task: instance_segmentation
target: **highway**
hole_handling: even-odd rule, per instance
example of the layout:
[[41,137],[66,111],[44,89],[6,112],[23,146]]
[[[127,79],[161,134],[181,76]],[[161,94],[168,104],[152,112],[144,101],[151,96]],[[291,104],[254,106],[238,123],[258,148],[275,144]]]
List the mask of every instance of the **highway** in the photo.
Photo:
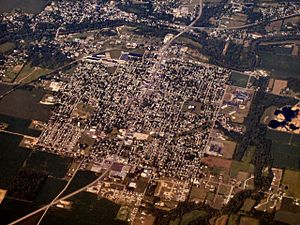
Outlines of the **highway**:
[[[199,0],[199,3],[200,7],[198,12],[198,16],[192,22],[176,35],[166,42],[159,51],[158,54],[158,61],[155,62],[151,70],[150,76],[153,78],[152,83],[154,83],[154,79],[156,78],[157,72],[164,59],[166,56],[167,51],[166,51],[174,41],[185,33],[192,29],[195,24],[200,18],[202,14],[203,8],[203,0]],[[141,98],[144,96],[142,95],[139,97]],[[151,88],[155,85],[151,86]]]
[[69,194],[54,201],[26,215],[8,224],[8,225],[12,225],[17,224],[22,221],[38,213],[42,212],[52,206],[57,204],[61,201],[65,200],[81,192],[86,190],[89,187],[95,185],[95,184],[106,176],[108,172],[108,170],[105,172],[99,177],[92,182],[81,188]]
[[240,30],[249,28],[261,25],[265,23],[270,23],[285,19],[292,18],[292,17],[296,17],[300,16],[300,13],[296,13],[294,14],[289,15],[282,17],[273,19],[268,21],[264,21],[248,24],[240,26],[232,27],[199,27],[192,27],[192,29],[198,29],[203,30],[207,29],[212,30]]
[[71,183],[73,179],[78,171],[83,161],[82,159],[78,164],[76,168],[68,182],[58,195],[53,199],[46,209],[43,214],[40,218],[37,224],[38,225],[39,225],[48,211],[51,206],[51,204],[55,202],[67,189]]

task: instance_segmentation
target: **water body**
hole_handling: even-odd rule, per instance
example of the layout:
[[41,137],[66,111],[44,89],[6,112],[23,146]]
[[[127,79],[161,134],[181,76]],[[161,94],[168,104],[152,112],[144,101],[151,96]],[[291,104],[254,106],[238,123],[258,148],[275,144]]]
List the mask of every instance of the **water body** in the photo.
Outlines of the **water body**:
[[48,2],[48,0],[0,0],[0,13],[9,12],[16,8],[20,9],[25,12],[28,13],[36,14],[40,12],[44,9]]
[[284,127],[288,126],[290,129],[295,130],[299,129],[299,127],[297,127],[293,124],[290,124],[290,123],[294,117],[295,118],[298,115],[299,111],[300,110],[292,110],[292,107],[290,106],[286,106],[279,110],[276,110],[274,113],[275,117],[276,116],[280,114],[282,114],[283,115],[285,119],[283,121],[271,120],[268,125],[271,128],[275,129],[279,127]]

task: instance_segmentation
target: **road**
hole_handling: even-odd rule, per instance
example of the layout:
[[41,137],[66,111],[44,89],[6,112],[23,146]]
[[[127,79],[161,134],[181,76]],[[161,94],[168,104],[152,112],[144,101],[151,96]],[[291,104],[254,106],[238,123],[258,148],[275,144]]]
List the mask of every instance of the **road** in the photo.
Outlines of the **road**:
[[45,210],[41,217],[40,218],[37,224],[38,225],[39,225],[50,208],[52,203],[53,205],[53,203],[65,192],[71,183],[79,169],[83,161],[82,159],[78,164],[74,172],[73,173],[72,177],[70,178],[68,182],[58,195],[54,198]]
[[99,177],[92,182],[81,188],[67,195],[52,202],[24,216],[19,219],[16,220],[8,224],[9,225],[13,225],[18,223],[38,213],[42,212],[48,208],[59,203],[59,202],[67,199],[81,192],[86,190],[87,188],[96,184],[97,184],[97,182],[104,178],[108,173],[108,170],[105,172]]
[[86,57],[87,56],[84,56],[80,58],[67,64],[57,68],[53,71],[40,77],[39,77],[36,79],[28,83],[11,84],[16,86],[13,87],[13,88],[1,95],[0,96],[0,103],[2,99],[7,95],[13,92],[17,89],[29,84],[36,82],[38,80],[43,77],[48,77],[46,76],[52,75],[67,67],[80,61]]
[[37,139],[37,138],[32,136],[26,135],[19,133],[6,130],[1,130],[0,128],[0,133],[5,133],[14,135],[21,136],[27,138],[33,139]]
[[[203,0],[199,0],[199,3],[200,7],[198,13],[198,15],[193,22],[192,22],[176,35],[166,42],[159,51],[158,54],[158,61],[155,62],[151,70],[150,75],[152,79],[151,81],[151,85],[148,85],[152,88],[155,87],[154,82],[155,77],[156,79],[157,72],[163,61],[166,56],[167,50],[174,41],[185,33],[192,29],[195,24],[200,18],[202,14],[203,8]],[[143,97],[143,93],[140,97],[141,100]],[[146,88],[147,90],[150,88]]]
[[212,27],[192,27],[192,29],[200,29],[206,30],[204,29],[219,30],[240,30],[249,28],[261,25],[265,23],[270,23],[285,19],[292,18],[292,17],[296,17],[300,16],[300,13],[297,13],[286,16],[282,16],[284,17],[277,18],[267,21],[258,22],[244,25],[240,26],[232,27],[223,28],[219,27],[216,28]]

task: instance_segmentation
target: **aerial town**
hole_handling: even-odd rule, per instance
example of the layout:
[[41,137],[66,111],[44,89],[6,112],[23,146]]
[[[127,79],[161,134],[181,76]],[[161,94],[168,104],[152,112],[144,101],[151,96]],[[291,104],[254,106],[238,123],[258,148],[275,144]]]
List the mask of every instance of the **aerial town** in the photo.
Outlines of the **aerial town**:
[[300,37],[300,2],[289,0],[120,0],[51,0],[9,1],[3,0],[0,20],[0,224],[58,225],[121,225],[126,224],[143,225],[299,225],[300,217]]

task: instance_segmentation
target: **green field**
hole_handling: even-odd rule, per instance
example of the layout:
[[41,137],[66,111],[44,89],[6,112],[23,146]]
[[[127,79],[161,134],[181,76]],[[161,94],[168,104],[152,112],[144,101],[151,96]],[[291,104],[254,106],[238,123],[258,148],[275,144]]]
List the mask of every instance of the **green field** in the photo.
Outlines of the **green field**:
[[272,140],[271,153],[273,161],[273,165],[274,167],[285,168],[296,169],[300,169],[300,150],[299,152],[300,144],[300,135],[283,132],[272,130],[268,130],[266,136],[266,138]]
[[230,76],[230,79],[229,80],[232,85],[240,87],[246,88],[249,78],[249,76],[238,72],[232,72]]

